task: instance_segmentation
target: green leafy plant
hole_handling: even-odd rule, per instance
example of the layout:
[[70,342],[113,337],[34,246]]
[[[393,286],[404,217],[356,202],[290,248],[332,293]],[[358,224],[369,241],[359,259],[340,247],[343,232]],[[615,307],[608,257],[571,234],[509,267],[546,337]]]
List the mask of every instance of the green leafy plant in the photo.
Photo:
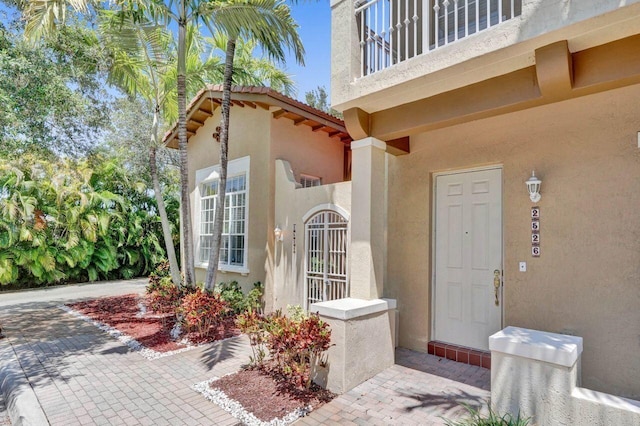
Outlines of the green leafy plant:
[[146,274],[162,261],[165,253],[161,241],[161,231],[155,211],[154,202],[145,185],[130,180],[120,163],[101,156],[84,161],[62,160],[49,161],[25,155],[18,159],[4,162],[0,153],[0,285],[8,285],[13,288],[49,285],[59,282],[74,282],[90,280],[129,278]]
[[489,404],[488,412],[486,415],[475,409],[467,405],[463,405],[469,414],[468,418],[461,420],[455,420],[445,419],[445,424],[448,426],[526,426],[530,424],[531,418],[522,418],[519,413],[515,417],[508,413],[503,415],[500,415],[494,411]]
[[257,367],[263,367],[267,352],[266,347],[266,343],[267,327],[265,323],[265,317],[254,310],[250,310],[240,314],[236,318],[236,325],[240,331],[249,337],[252,351],[252,355],[250,358],[250,365]]
[[237,281],[233,281],[229,283],[221,283],[214,288],[214,293],[219,294],[220,298],[226,302],[229,306],[231,313],[238,314],[248,311],[261,311],[262,303],[263,287],[261,283],[259,282],[254,283],[253,289],[246,295],[244,294]]

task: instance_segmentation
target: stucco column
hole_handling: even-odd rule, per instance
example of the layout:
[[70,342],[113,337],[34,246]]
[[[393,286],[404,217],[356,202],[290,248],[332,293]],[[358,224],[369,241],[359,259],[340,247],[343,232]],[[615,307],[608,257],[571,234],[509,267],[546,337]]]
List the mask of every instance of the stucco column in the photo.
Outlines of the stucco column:
[[350,226],[351,230],[350,263],[350,297],[367,300],[380,298],[383,294],[383,281],[385,264],[384,253],[384,236],[385,226],[384,217],[385,159],[386,143],[377,139],[369,137],[351,143],[352,155],[352,206]]
[[351,0],[330,0],[331,14],[331,50],[332,54],[331,67],[331,105],[338,105],[350,99],[351,87],[353,80],[361,76],[362,70],[360,59],[361,49],[359,42],[358,24],[355,13],[355,2]]

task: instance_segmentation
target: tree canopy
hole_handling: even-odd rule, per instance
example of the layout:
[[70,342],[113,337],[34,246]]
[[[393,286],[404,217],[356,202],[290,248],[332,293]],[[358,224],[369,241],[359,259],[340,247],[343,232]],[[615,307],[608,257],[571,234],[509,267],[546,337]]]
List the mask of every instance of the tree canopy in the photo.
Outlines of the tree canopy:
[[42,46],[35,47],[25,42],[17,28],[9,28],[0,22],[0,143],[4,152],[12,152],[16,155],[34,151],[47,156],[56,155],[79,156],[97,145],[107,124],[112,96],[105,89],[100,79],[107,67],[108,58],[100,47],[96,45],[97,40],[89,29],[78,27],[68,27]]

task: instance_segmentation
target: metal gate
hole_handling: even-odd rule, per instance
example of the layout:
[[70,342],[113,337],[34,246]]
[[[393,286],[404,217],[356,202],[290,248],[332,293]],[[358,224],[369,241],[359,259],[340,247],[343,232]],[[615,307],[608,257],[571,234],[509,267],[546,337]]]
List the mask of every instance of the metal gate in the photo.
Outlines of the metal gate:
[[309,306],[313,303],[349,297],[348,268],[348,222],[340,213],[326,210],[313,215],[305,224],[305,309],[309,310]]

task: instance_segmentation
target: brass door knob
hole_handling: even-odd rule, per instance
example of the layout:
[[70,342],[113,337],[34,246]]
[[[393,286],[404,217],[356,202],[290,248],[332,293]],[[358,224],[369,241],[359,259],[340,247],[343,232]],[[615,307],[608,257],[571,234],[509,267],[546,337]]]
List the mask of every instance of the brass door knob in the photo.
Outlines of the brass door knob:
[[501,271],[497,269],[495,270],[494,271],[494,284],[495,302],[495,306],[499,306],[500,302],[499,301],[499,291],[501,283],[501,279],[500,274],[501,276]]

